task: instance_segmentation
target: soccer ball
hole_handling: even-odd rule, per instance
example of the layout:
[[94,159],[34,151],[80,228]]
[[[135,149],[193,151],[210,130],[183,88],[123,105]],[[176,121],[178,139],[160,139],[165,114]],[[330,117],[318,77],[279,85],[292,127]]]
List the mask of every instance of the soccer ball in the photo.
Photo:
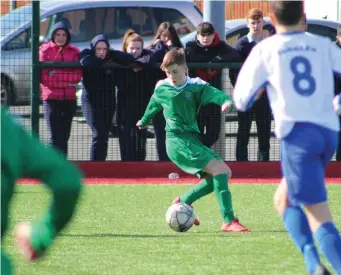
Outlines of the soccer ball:
[[185,232],[187,231],[193,226],[195,218],[195,214],[193,208],[190,206],[186,204],[182,203],[178,203],[171,205],[168,209],[166,213],[166,221],[168,225],[169,225],[171,229],[177,232]]

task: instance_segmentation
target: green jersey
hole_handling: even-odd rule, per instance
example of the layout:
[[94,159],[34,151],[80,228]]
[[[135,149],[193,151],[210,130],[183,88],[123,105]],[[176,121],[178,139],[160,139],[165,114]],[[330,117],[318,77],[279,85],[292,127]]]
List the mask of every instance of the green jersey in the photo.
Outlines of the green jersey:
[[7,112],[4,108],[1,108],[1,237],[3,237],[8,225],[9,204],[14,191],[16,181],[21,178],[34,178],[40,180],[45,183],[52,192],[52,202],[49,208],[43,216],[32,223],[32,234],[30,240],[33,249],[38,253],[44,252],[52,243],[58,232],[63,229],[71,218],[74,212],[81,188],[81,175],[79,171],[62,156],[51,148],[49,148],[40,143],[38,139],[28,134]]
[[158,82],[155,88],[153,96],[151,98],[141,122],[142,126],[146,126],[151,123],[153,117],[162,109],[166,122],[166,133],[180,133],[193,132],[200,133],[197,122],[197,115],[201,105],[202,106],[211,103],[222,105],[228,102],[233,106],[233,102],[230,96],[226,94],[222,91],[213,87],[209,84],[199,78],[189,78],[188,76],[186,83],[180,87],[175,86],[169,79],[162,80]]

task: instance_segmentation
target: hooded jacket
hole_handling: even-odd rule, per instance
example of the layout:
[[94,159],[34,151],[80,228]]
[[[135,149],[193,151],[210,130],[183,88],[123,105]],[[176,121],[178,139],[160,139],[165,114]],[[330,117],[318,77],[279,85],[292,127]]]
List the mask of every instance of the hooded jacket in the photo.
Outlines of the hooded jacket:
[[[118,79],[119,75],[118,73],[121,68],[102,68],[100,67],[106,63],[115,62],[121,65],[126,66],[133,63],[134,59],[133,55],[120,51],[110,49],[109,40],[102,34],[98,34],[100,35],[95,36],[90,43],[90,49],[84,49],[80,54],[80,62],[83,67],[83,85],[86,90],[88,98],[91,103],[95,104],[96,99],[100,100],[104,97],[115,97],[115,86],[117,86]],[[96,44],[101,41],[107,44],[109,50],[105,59],[102,59],[96,56],[95,53]]]
[[[215,36],[213,41],[211,45],[204,47],[198,40],[187,42],[185,51],[186,55],[186,61],[189,63],[196,63],[194,62],[203,63],[228,62],[241,62],[241,57],[237,51],[223,41],[220,40],[219,34],[215,31]],[[190,69],[189,73],[191,77],[199,77],[204,80],[208,82],[215,87],[220,88],[221,84],[219,82],[221,74],[221,69]]]
[[[42,94],[42,100],[76,100],[76,86],[82,77],[82,73],[81,69],[71,68],[51,68],[47,69],[43,69],[40,78]],[[63,22],[59,22],[54,25],[51,36],[51,41],[41,44],[39,51],[39,61],[58,62],[79,62],[79,49],[69,44],[71,35],[68,28]],[[67,36],[67,40],[65,45],[61,47],[54,43],[54,33],[60,29],[66,30]]]

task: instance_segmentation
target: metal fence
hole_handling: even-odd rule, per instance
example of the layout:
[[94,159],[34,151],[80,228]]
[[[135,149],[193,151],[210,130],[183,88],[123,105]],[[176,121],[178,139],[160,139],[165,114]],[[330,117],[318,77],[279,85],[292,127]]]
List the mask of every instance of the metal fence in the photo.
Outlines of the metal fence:
[[[18,116],[18,119],[28,128],[39,133],[40,139],[45,142],[49,142],[49,133],[46,120],[44,119],[43,108],[40,98],[40,73],[36,72],[44,68],[55,68],[59,67],[66,68],[75,68],[80,67],[79,63],[58,63],[38,62],[37,67],[33,69],[33,73],[28,72],[32,78],[32,99],[30,105],[18,105],[10,107],[10,111]],[[68,156],[70,160],[87,161],[90,157],[90,151],[92,139],[92,133],[90,128],[85,119],[81,106],[81,95],[83,91],[79,85],[77,94],[78,100],[78,106],[76,114],[73,120],[71,134],[69,141],[69,145]],[[236,111],[228,114],[222,114],[221,129],[218,142],[212,148],[227,161],[235,161],[237,134],[238,124]],[[117,161],[121,160],[119,143],[116,131],[113,130],[109,140],[107,161]],[[147,154],[146,161],[158,161],[153,125],[148,128],[149,135],[147,139],[146,150]],[[250,135],[249,148],[249,160],[253,161],[257,160],[258,142],[255,122],[253,122]],[[228,68],[235,68],[241,66],[238,64],[218,64],[223,68],[222,89],[230,95],[232,94],[232,88],[228,73]],[[270,160],[279,160],[280,156],[279,143],[274,136],[271,139]],[[187,64],[191,68],[213,68],[213,65],[195,63],[197,64]],[[111,64],[107,67],[120,67],[119,65]],[[115,126],[115,119],[112,124]],[[274,125],[272,125],[272,130],[274,129]],[[35,81],[33,77],[37,77]]]
[[[39,13],[39,2],[34,0],[32,4],[33,8],[32,27],[29,29],[22,29],[22,34],[18,35],[11,43],[7,43],[7,48],[2,50],[2,59],[1,70],[2,74],[1,83],[1,89],[6,91],[6,98],[1,99],[9,103],[13,100],[12,93],[15,89],[17,96],[21,95],[19,103],[15,105],[10,106],[10,112],[16,115],[19,121],[28,129],[38,134],[41,140],[47,143],[49,142],[49,133],[46,121],[44,117],[42,103],[40,97],[40,76],[43,69],[50,68],[80,68],[80,63],[70,63],[66,62],[60,63],[39,62],[39,48],[40,44],[39,37],[41,33],[41,25]],[[79,84],[77,88],[78,105],[76,113],[73,119],[71,133],[68,145],[68,156],[69,160],[86,161],[90,160],[90,151],[92,139],[92,133],[90,128],[86,121],[82,111],[80,99],[83,91]],[[212,147],[225,161],[236,161],[236,150],[238,123],[236,111],[228,114],[222,114],[221,126],[221,130],[219,134],[219,139]],[[222,68],[222,90],[231,95],[232,91],[232,87],[228,72],[232,68],[239,68],[241,64],[219,64],[195,63],[188,64],[189,68]],[[117,134],[114,128],[109,139],[107,161],[121,161],[120,147]],[[153,127],[150,126],[146,146],[146,161],[157,161],[158,157]],[[258,143],[258,139],[256,133],[256,125],[254,121],[252,124],[248,149],[248,159],[251,161],[257,161]],[[274,122],[272,121],[271,129],[272,133],[270,140],[270,161],[278,161],[280,157],[279,141],[273,136],[274,126]],[[107,68],[120,67],[118,64],[109,64]],[[11,79],[11,72],[15,77],[16,85]],[[15,22],[8,22],[8,25],[15,24]],[[24,14],[18,14],[18,16],[29,16]],[[7,76],[4,72],[9,72]],[[115,119],[112,124],[115,125]]]

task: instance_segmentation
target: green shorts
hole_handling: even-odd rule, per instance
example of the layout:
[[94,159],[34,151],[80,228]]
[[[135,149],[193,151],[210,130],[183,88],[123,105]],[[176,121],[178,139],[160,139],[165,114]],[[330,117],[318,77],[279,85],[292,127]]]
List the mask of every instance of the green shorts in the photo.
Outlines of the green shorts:
[[177,165],[181,169],[186,172],[190,174],[197,175],[200,179],[205,173],[201,171],[203,170],[212,159],[222,160],[218,154],[217,154],[211,149],[203,145],[201,142],[198,134],[189,133],[173,134],[167,133],[166,144],[167,153],[171,161]]

